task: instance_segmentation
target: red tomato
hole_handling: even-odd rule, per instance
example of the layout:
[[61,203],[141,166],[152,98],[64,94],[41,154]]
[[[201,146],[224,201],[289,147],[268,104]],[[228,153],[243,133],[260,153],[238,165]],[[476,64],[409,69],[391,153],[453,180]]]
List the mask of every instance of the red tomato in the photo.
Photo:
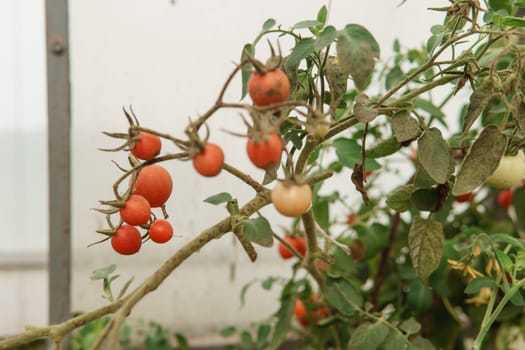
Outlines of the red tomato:
[[120,215],[123,221],[129,225],[138,226],[146,224],[149,220],[151,212],[151,207],[149,203],[143,196],[137,195],[131,195],[127,200],[124,206],[120,210]]
[[280,161],[283,148],[282,140],[278,134],[273,132],[267,134],[263,140],[258,141],[250,138],[247,143],[247,153],[249,158],[255,166],[261,169],[268,170],[278,166]]
[[114,234],[111,239],[111,244],[114,250],[119,253],[123,255],[131,255],[136,253],[140,250],[142,242],[141,234],[136,227],[128,225],[123,225],[118,228]]
[[222,169],[224,162],[224,154],[222,150],[218,145],[211,143],[207,143],[203,151],[192,158],[193,165],[197,172],[202,175],[208,177],[212,177],[218,175]]
[[351,225],[355,223],[357,219],[357,215],[355,214],[349,214],[347,218],[347,223]]
[[316,294],[312,294],[309,300],[306,301],[306,305],[301,299],[296,299],[294,311],[294,315],[298,322],[305,327],[312,323],[311,322],[315,323],[327,315],[327,309],[322,305],[320,303]]
[[290,92],[290,83],[288,78],[282,69],[276,69],[265,73],[253,72],[251,75],[248,82],[248,92],[254,104],[258,106],[266,106],[272,104],[280,103],[286,101]]
[[138,176],[133,193],[140,195],[147,199],[151,206],[152,207],[161,207],[166,202],[170,195],[172,190],[172,179],[167,170],[160,166],[156,165],[150,165],[141,169]]
[[504,208],[508,208],[512,205],[513,191],[509,189],[505,190],[501,190],[498,194],[497,199],[498,204],[502,207]]
[[135,143],[131,151],[131,152],[136,158],[144,160],[149,160],[154,158],[160,153],[161,147],[161,141],[160,137],[144,132],[139,132],[139,139]]
[[455,197],[455,199],[456,201],[461,203],[468,202],[474,197],[474,194],[471,192],[467,192],[469,193],[462,194]]
[[[291,246],[302,256],[304,256],[306,252],[306,243],[304,237],[298,237],[286,236],[282,239]],[[294,255],[285,245],[279,242],[278,249],[279,253],[283,259],[291,259]]]
[[289,184],[279,181],[272,190],[271,195],[271,199],[274,206],[278,212],[285,216],[292,217],[297,217],[302,215],[310,208],[312,200],[312,192],[310,186],[307,184],[299,184],[293,183]]
[[162,219],[158,219],[153,221],[148,230],[150,239],[157,243],[164,243],[168,241],[172,238],[173,234],[173,229],[171,224],[166,220]]

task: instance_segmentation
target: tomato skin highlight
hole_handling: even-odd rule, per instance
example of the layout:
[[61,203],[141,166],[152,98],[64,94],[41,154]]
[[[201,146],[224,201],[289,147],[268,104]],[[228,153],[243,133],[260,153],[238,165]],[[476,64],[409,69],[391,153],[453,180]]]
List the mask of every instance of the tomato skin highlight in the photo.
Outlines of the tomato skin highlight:
[[265,106],[283,102],[287,100],[290,92],[290,83],[288,78],[284,71],[280,69],[276,69],[271,71],[263,73],[255,71],[251,75],[248,81],[248,92],[254,104],[258,106]]
[[173,184],[171,176],[166,169],[157,165],[150,165],[145,167],[140,171],[136,181],[133,193],[140,195],[147,199],[151,207],[161,207],[167,201],[171,194]]
[[125,205],[119,210],[122,220],[126,223],[133,226],[140,226],[146,224],[149,220],[151,213],[151,207],[149,203],[143,196],[137,195],[131,195],[126,201]]
[[264,170],[269,170],[279,165],[283,148],[282,140],[278,134],[273,132],[267,134],[264,140],[257,141],[253,139],[249,139],[247,143],[247,154],[252,163],[257,167]]
[[508,189],[504,190],[501,190],[498,194],[497,198],[497,202],[500,206],[504,208],[508,208],[512,205],[513,191]]
[[114,234],[111,239],[111,244],[114,250],[118,253],[124,255],[132,255],[136,253],[140,250],[142,242],[142,238],[140,233],[136,227],[128,225],[123,225],[118,228]]
[[286,184],[281,181],[279,181],[272,190],[271,197],[272,202],[276,210],[283,215],[289,217],[297,217],[305,213],[310,208],[312,201],[312,192],[310,186],[307,184]]
[[154,242],[159,243],[164,243],[168,241],[172,238],[173,234],[173,228],[169,221],[162,219],[157,219],[151,224],[148,231],[150,239]]
[[525,156],[522,150],[519,150],[515,156],[503,156],[500,161],[497,168],[491,176],[487,180],[487,184],[496,189],[507,189],[515,187],[519,185],[525,176]]
[[224,153],[222,149],[217,145],[213,143],[207,143],[203,151],[193,157],[192,162],[195,169],[200,175],[207,177],[213,177],[217,175],[221,172],[224,161]]
[[[292,247],[302,256],[304,256],[306,252],[306,243],[304,237],[298,237],[286,236],[282,239]],[[292,258],[294,255],[292,251],[288,249],[285,245],[279,242],[278,251],[281,257],[286,260]]]
[[149,133],[143,132],[139,132],[139,139],[135,143],[132,149],[131,148],[131,153],[137,158],[143,160],[150,160],[156,157],[160,153],[162,145],[160,137]]

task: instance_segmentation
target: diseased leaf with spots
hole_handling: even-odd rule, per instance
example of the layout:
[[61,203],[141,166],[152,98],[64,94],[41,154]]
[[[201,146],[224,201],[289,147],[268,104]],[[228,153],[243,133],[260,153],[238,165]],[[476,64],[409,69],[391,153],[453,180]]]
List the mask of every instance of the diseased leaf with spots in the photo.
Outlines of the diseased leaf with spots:
[[410,255],[414,269],[419,277],[423,280],[427,280],[431,273],[439,266],[443,250],[444,238],[442,224],[431,219],[425,220],[417,216],[415,216],[408,235],[408,243],[410,251]]
[[388,335],[390,331],[389,327],[382,322],[370,323],[367,322],[362,324],[353,332],[348,345],[347,349],[350,350],[362,350],[360,349],[374,350],[378,349],[383,343]]
[[522,131],[525,130],[525,101],[524,103],[525,98],[521,92],[517,92],[514,96],[512,100],[512,115],[514,119],[515,119],[518,126]]
[[402,187],[398,189],[387,198],[386,201],[387,206],[392,209],[399,212],[403,212],[409,210],[411,206],[411,196],[414,191],[414,185],[410,184]]
[[243,222],[243,234],[246,239],[252,242],[260,245],[266,247],[271,247],[273,244],[273,233],[270,224],[266,218],[262,217],[258,217],[253,219],[248,219]]
[[469,103],[466,114],[464,118],[463,130],[462,131],[464,135],[469,130],[478,118],[485,107],[488,103],[493,93],[494,87],[494,82],[490,79],[486,79],[471,95],[469,99]]
[[462,163],[453,188],[452,193],[455,196],[470,192],[484,183],[487,179],[496,169],[505,150],[507,140],[505,135],[501,133],[497,127],[493,125],[488,125],[481,133],[470,148]]
[[414,140],[419,136],[421,132],[420,127],[418,121],[410,116],[407,111],[404,110],[397,113],[393,116],[391,121],[394,134],[398,142],[401,143]]
[[353,110],[354,115],[360,122],[365,123],[372,122],[378,114],[377,109],[368,106],[368,102],[369,98],[366,94],[361,94],[356,96],[354,105]]
[[449,177],[450,153],[448,144],[444,139],[439,129],[435,128],[430,128],[422,135],[418,141],[418,152],[417,154],[419,162],[433,180],[440,184],[446,183]]
[[369,82],[371,75],[373,72],[376,60],[379,58],[380,50],[378,43],[370,32],[362,26],[357,24],[349,24],[342,30],[339,33],[337,44],[337,54],[341,63],[347,70],[352,77],[355,85],[360,90],[364,90]]

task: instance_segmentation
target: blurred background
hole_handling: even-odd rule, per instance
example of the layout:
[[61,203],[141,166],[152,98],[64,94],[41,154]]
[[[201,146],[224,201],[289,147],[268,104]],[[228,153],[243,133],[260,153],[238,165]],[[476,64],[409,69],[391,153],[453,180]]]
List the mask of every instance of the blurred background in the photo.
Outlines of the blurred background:
[[[381,46],[381,61],[391,58],[393,41],[398,38],[403,47],[420,47],[430,34],[430,24],[439,22],[440,15],[425,8],[442,6],[446,1],[406,1],[402,6],[398,0],[334,1],[267,0],[263,2],[232,0],[215,1],[190,0],[92,0],[69,2],[69,32],[71,96],[72,256],[71,311],[85,311],[103,305],[101,281],[91,281],[91,271],[115,263],[120,277],[115,283],[117,289],[133,276],[135,287],[180,246],[227,214],[224,208],[203,203],[203,199],[219,192],[228,191],[242,203],[251,197],[253,191],[225,172],[215,179],[196,176],[190,163],[174,162],[165,164],[174,179],[174,189],[167,206],[177,236],[164,246],[145,244],[138,255],[118,257],[107,242],[88,248],[89,244],[101,238],[94,231],[105,226],[104,218],[92,210],[101,199],[112,199],[111,187],[119,172],[110,160],[125,164],[126,155],[101,152],[96,148],[118,146],[117,142],[103,135],[102,131],[125,132],[127,124],[121,109],[131,105],[143,126],[180,136],[189,118],[195,118],[212,105],[227,76],[239,59],[243,45],[254,39],[266,19],[273,18],[285,27],[306,19],[314,19],[323,4],[329,7],[329,23],[340,29],[349,23],[358,23],[369,29]],[[0,127],[2,167],[0,173],[0,283],[2,290],[0,301],[0,336],[21,332],[27,324],[38,326],[48,324],[48,262],[49,208],[48,181],[45,0],[1,0],[0,5]],[[243,286],[255,279],[291,273],[288,262],[278,258],[275,248],[258,248],[259,259],[252,264],[240,248],[227,236],[206,246],[177,269],[159,289],[145,298],[131,314],[134,319],[153,320],[190,337],[206,338],[228,325],[242,325],[268,317],[277,307],[277,295],[254,286],[246,296],[246,305],[241,307],[239,295]],[[259,180],[263,175],[246,159],[244,139],[233,137],[222,129],[243,133],[243,125],[236,111],[220,111],[209,124],[211,132],[210,140],[223,146],[228,163],[235,164]],[[263,214],[270,219],[278,235],[289,222],[276,214],[273,208],[265,208]],[[240,79],[236,79],[224,97],[230,102],[240,99]],[[257,57],[264,61],[268,56],[267,44],[257,46]],[[167,143],[163,152],[175,151]],[[231,279],[232,264],[236,275]],[[281,43],[286,56],[286,43]]]

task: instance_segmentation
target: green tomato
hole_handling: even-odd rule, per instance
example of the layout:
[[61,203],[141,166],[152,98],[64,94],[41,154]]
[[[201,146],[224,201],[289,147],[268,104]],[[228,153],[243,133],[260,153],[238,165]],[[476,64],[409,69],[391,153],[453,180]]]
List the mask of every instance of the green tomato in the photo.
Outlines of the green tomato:
[[522,150],[519,150],[517,154],[513,156],[503,156],[501,159],[497,168],[491,176],[487,180],[487,184],[496,189],[505,189],[512,188],[519,185],[525,176],[525,156]]

